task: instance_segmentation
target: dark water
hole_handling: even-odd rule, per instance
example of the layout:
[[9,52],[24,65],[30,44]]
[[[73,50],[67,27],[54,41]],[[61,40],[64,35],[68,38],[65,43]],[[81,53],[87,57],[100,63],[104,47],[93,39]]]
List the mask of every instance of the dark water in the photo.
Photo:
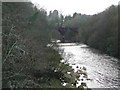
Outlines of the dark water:
[[120,89],[120,86],[119,82],[120,78],[118,76],[120,69],[119,65],[118,64],[118,59],[112,57],[105,54],[100,53],[100,52],[94,49],[92,49],[86,45],[82,44],[75,45],[77,44],[73,43],[61,43],[59,44],[60,50],[63,50],[62,55],[64,59],[63,61],[69,63],[70,67],[71,65],[76,72],[77,70],[76,66],[82,67],[86,67],[86,72],[88,76],[91,80],[88,80],[78,81],[79,85],[82,82],[86,82],[88,87],[91,88],[117,88],[119,87]]

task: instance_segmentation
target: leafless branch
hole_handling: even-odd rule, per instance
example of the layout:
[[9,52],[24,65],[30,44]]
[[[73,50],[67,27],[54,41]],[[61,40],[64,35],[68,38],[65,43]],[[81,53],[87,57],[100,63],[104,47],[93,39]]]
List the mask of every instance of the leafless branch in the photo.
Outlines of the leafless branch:
[[6,61],[10,54],[17,42],[17,40],[12,46],[9,51],[6,57],[3,62],[3,65],[5,61]]

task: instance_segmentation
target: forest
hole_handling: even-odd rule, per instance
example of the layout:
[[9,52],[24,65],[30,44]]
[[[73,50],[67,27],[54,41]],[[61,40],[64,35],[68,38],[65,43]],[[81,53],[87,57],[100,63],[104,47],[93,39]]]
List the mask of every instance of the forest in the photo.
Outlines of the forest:
[[[71,15],[65,16],[61,14],[58,10],[51,11],[47,15],[47,11],[42,8],[38,9],[35,5],[30,2],[3,2],[2,5],[2,67],[2,87],[5,88],[46,88],[44,87],[51,88],[58,88],[58,87],[62,88],[64,87],[60,84],[65,81],[71,83],[65,88],[71,87],[75,88],[76,82],[73,77],[72,79],[67,76],[67,74],[65,74],[66,70],[72,70],[67,64],[65,65],[60,63],[60,60],[62,60],[62,58],[58,52],[57,50],[53,49],[53,47],[47,47],[47,44],[51,44],[51,40],[58,40],[58,39],[62,40],[62,36],[64,36],[64,38],[65,42],[69,42],[82,43],[86,44],[93,48],[97,49],[109,55],[113,56],[120,59],[120,55],[118,51],[120,50],[118,34],[118,16],[120,12],[118,10],[118,6],[113,5],[108,8],[104,11],[100,13],[93,15],[87,15],[75,12],[71,17]],[[59,32],[60,27],[65,28],[60,31]],[[54,46],[57,47],[56,43]]]
[[112,5],[104,11],[100,13],[93,15],[83,15],[79,13],[74,13],[73,16],[65,16],[64,21],[64,27],[68,27],[73,28],[73,30],[69,29],[65,34],[65,37],[66,41],[71,42],[81,42],[86,44],[103,52],[115,57],[119,58],[119,56],[120,56],[118,52],[120,49],[118,47],[118,16],[120,12],[118,12],[118,6],[116,6]]

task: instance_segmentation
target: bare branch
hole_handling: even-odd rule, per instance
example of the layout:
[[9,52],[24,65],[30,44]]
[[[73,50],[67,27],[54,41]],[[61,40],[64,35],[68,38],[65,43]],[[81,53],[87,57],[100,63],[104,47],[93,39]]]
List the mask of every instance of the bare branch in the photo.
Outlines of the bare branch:
[[17,42],[17,40],[12,46],[9,51],[6,57],[3,62],[3,65],[5,61],[6,61],[10,54]]

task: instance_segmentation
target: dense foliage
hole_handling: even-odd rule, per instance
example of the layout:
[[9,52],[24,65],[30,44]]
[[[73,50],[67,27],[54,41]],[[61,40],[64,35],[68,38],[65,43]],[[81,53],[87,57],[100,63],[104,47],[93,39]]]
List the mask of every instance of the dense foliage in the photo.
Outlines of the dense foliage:
[[[118,6],[116,6],[112,5],[112,6],[108,8],[104,11],[100,13],[93,15],[84,15],[76,13],[73,14],[73,16],[66,16],[64,22],[64,26],[67,27],[78,28],[79,33],[75,35],[74,34],[74,38],[78,34],[76,42],[77,41],[78,41],[86,44],[92,47],[100,50],[103,51],[103,52],[116,57],[119,57],[118,52],[118,13],[119,13],[118,10]],[[69,35],[68,39],[71,40],[71,36],[69,33],[68,37]],[[72,33],[73,35],[73,32]]]
[[[46,45],[51,43],[52,36],[54,32],[56,36],[58,32],[54,31],[57,26],[57,24],[60,22],[56,21],[59,17],[55,16],[57,11],[54,11],[55,14],[47,16],[47,14],[45,10],[41,8],[42,9],[37,9],[32,3],[24,2],[3,2],[2,5],[2,32],[2,44],[3,48],[2,50],[3,54],[2,58],[3,60],[2,65],[3,63],[2,72],[2,84],[3,88],[34,88],[39,87],[37,88],[54,87],[63,87],[61,83],[63,83],[63,79],[65,79],[64,73],[61,72],[64,71],[58,68],[62,67],[58,64],[60,64],[61,57],[58,53],[57,51],[50,47],[46,47],[48,46]],[[62,66],[67,67],[67,64]]]

